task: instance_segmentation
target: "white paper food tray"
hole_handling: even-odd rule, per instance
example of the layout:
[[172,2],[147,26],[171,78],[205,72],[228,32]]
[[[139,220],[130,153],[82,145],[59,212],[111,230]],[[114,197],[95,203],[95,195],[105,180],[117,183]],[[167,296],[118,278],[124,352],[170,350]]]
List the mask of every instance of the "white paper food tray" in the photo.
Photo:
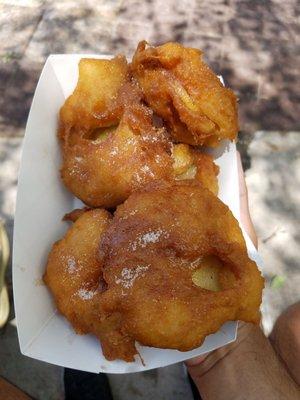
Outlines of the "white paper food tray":
[[[68,225],[61,221],[64,214],[71,211],[78,202],[64,187],[59,177],[60,151],[56,135],[58,113],[67,96],[71,94],[76,84],[78,76],[78,62],[82,57],[109,58],[109,56],[81,55],[51,55],[47,60],[40,77],[33,100],[26,128],[19,179],[14,231],[13,260],[13,278],[15,307],[19,340],[21,351],[24,355],[51,363],[70,368],[93,372],[125,373],[141,371],[169,365],[205,353],[234,341],[236,337],[237,322],[229,322],[224,324],[220,331],[207,337],[203,345],[195,350],[186,352],[159,349],[140,346],[139,350],[145,364],[137,357],[135,363],[127,363],[121,360],[107,361],[103,356],[99,342],[91,335],[77,336],[67,321],[57,313],[51,295],[42,281],[47,255],[53,243],[64,235]],[[235,216],[239,219],[239,200],[238,177],[235,144],[225,142],[213,153],[220,168],[219,181],[219,198],[230,207]],[[247,237],[247,244],[250,257],[260,264],[260,259],[253,245]]]

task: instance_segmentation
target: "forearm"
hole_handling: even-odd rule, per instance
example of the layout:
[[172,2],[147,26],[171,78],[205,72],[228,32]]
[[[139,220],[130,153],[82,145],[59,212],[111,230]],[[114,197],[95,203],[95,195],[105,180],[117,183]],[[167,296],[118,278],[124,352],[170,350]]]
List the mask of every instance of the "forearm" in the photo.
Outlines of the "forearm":
[[195,366],[188,365],[189,372],[196,384],[204,400],[221,400],[228,399],[241,400],[243,399],[256,400],[298,399],[300,394],[299,389],[282,364],[276,356],[274,351],[268,340],[263,334],[259,327],[248,324],[243,324],[239,330],[239,336],[236,342],[223,348],[209,354],[203,362]]

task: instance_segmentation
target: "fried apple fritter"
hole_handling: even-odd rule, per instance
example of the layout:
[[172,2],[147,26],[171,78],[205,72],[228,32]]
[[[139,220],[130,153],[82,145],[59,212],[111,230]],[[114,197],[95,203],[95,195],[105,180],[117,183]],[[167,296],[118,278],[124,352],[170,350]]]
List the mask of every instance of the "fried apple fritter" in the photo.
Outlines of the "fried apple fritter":
[[73,93],[66,101],[60,111],[60,135],[62,136],[71,130],[91,130],[95,128],[111,126],[118,123],[122,115],[122,104],[118,101],[119,97],[119,93],[124,84],[129,81],[128,68],[127,62],[124,56],[118,56],[111,60],[84,58],[79,61],[79,75],[77,85]]
[[175,140],[179,142],[195,145],[203,145],[216,146],[220,140],[225,139],[235,140],[238,131],[237,110],[236,97],[232,91],[224,87],[218,78],[202,59],[202,52],[192,48],[186,48],[178,43],[169,43],[156,47],[147,47],[147,41],[139,42],[131,64],[131,69],[143,92],[145,99],[149,105],[168,125]]
[[171,145],[163,129],[154,129],[151,122],[151,114],[147,108],[140,104],[131,104],[125,111],[118,126],[102,132],[99,138],[89,138],[77,135],[75,140],[71,137],[63,143],[63,164],[61,170],[61,177],[67,188],[86,204],[93,207],[114,207],[126,199],[132,191],[155,179],[162,180],[168,179],[172,174]]
[[[121,203],[135,190],[141,188],[151,181],[166,181],[187,179],[196,180],[215,194],[218,194],[218,186],[217,177],[219,169],[214,163],[212,157],[188,146],[183,144],[173,146],[171,156],[171,145],[163,131],[154,129],[148,120],[148,130],[142,131],[138,134],[130,127],[132,114],[124,115],[122,120],[116,131],[110,131],[105,138],[92,140],[83,138],[74,145],[65,145],[63,154],[64,160],[61,172],[62,179],[71,192],[89,206],[98,207],[114,207]],[[147,126],[147,122],[141,108],[135,113],[134,121],[144,118],[143,127]]]
[[78,334],[92,333],[100,340],[104,356],[109,360],[120,359],[132,362],[137,352],[135,345],[136,340],[144,345],[186,351],[199,346],[207,335],[218,330],[225,321],[239,319],[258,324],[263,280],[254,262],[248,258],[246,246],[237,222],[228,208],[209,191],[194,180],[150,185],[142,191],[133,193],[117,210],[112,220],[108,212],[100,209],[88,210],[77,210],[67,215],[67,219],[75,222],[62,239],[55,243],[49,255],[44,280],[54,296],[58,310],[69,320]]
[[[142,191],[133,193],[124,203],[118,207],[111,224],[101,240],[100,252],[103,262],[103,277],[107,284],[107,289],[101,297],[109,312],[121,314],[121,331],[146,346],[175,349],[185,351],[198,347],[207,335],[217,331],[224,322],[237,319],[258,324],[260,317],[259,309],[263,286],[263,280],[254,262],[248,258],[245,242],[238,224],[231,212],[217,197],[197,183],[188,181],[181,181],[173,184],[158,187],[153,185]],[[114,346],[105,348],[105,354],[115,353]],[[213,284],[209,283],[209,279],[213,280]]]
[[122,56],[111,60],[84,59],[79,62],[79,79],[74,92],[67,100],[61,110],[59,134],[63,156],[63,163],[61,169],[61,176],[64,183],[71,192],[89,206],[96,207],[114,207],[126,199],[133,190],[155,179],[166,179],[172,172],[171,143],[164,129],[156,129],[152,123],[152,111],[141,103],[141,90],[129,81],[127,62]]
[[68,215],[67,219],[75,221],[64,237],[54,244],[48,258],[44,280],[54,297],[58,311],[68,319],[77,334],[83,334],[92,333],[100,340],[104,346],[111,347],[111,341],[117,347],[117,351],[110,354],[117,359],[120,351],[124,360],[131,361],[136,351],[131,338],[127,338],[126,334],[118,331],[120,325],[118,314],[108,315],[100,306],[101,293],[106,289],[106,284],[102,277],[102,264],[98,258],[98,248],[100,239],[110,223],[111,216],[107,211],[100,209],[88,210],[90,211],[76,210]]
[[[173,145],[165,129],[153,127],[153,112],[142,103],[142,93],[139,87],[130,81],[126,62],[121,56],[111,60],[83,59],[79,65],[79,80],[74,92],[66,101],[60,112],[60,120],[59,135],[63,156],[61,175],[63,182],[72,193],[90,207],[103,207],[112,208],[123,202],[133,191],[142,187],[152,181],[167,181],[177,179],[197,179],[217,194],[217,168],[210,159],[185,145]],[[181,173],[175,164],[185,162],[187,169],[181,167]]]
[[[66,316],[78,333],[86,333],[90,332],[90,325],[94,322],[90,320],[90,312],[96,299],[99,297],[104,286],[101,282],[102,266],[97,259],[97,250],[98,244],[102,236],[110,221],[110,216],[108,212],[100,209],[84,212],[77,219],[63,238],[54,244],[49,255],[44,280],[54,296],[58,310]],[[96,317],[94,323],[97,323]]]

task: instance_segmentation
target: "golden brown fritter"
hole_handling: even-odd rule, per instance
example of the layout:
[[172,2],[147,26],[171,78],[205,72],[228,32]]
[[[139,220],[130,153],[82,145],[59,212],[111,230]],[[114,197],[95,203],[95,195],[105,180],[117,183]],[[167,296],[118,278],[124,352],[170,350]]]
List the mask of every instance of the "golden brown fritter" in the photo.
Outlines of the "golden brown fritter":
[[78,218],[63,238],[54,244],[49,255],[44,280],[54,295],[57,307],[60,312],[67,317],[77,332],[82,333],[86,333],[90,332],[90,315],[90,310],[96,300],[100,295],[104,286],[101,282],[102,266],[97,259],[97,250],[99,242],[110,221],[110,217],[109,212],[99,209],[84,212]]
[[[216,332],[225,321],[239,319],[258,324],[263,280],[254,262],[248,258],[246,246],[238,224],[229,209],[216,196],[218,189],[217,177],[219,170],[211,156],[188,144],[214,146],[222,139],[235,139],[238,129],[237,122],[236,99],[231,91],[223,87],[216,76],[201,59],[201,52],[172,42],[156,48],[146,48],[146,42],[141,42],[129,67],[124,57],[118,56],[111,60],[82,59],[79,64],[79,79],[74,92],[61,108],[58,134],[63,157],[61,176],[67,188],[90,207],[118,207],[113,217],[106,210],[85,208],[68,213],[63,219],[74,222],[63,238],[54,244],[48,258],[44,280],[54,296],[58,310],[69,320],[78,334],[92,333],[100,340],[104,356],[109,360],[120,359],[133,362],[137,352],[135,341],[144,345],[185,351],[198,347],[209,333]],[[151,109],[164,119],[169,131],[155,125],[156,116]],[[171,137],[176,140],[179,144],[172,143]]]
[[49,255],[44,280],[54,296],[58,310],[70,321],[77,333],[93,333],[101,342],[103,353],[108,360],[121,359],[132,362],[137,353],[135,341],[148,346],[177,349],[183,351],[198,347],[207,335],[218,330],[225,321],[239,319],[258,324],[263,280],[254,262],[248,258],[246,246],[237,222],[228,208],[209,191],[194,181],[181,181],[173,184],[152,184],[142,191],[133,193],[123,205],[119,206],[112,220],[109,213],[101,209],[87,210],[77,210],[67,215],[67,219],[75,222],[62,239],[55,243]]
[[[149,130],[139,134],[130,127],[132,114],[124,115],[122,121],[116,130],[110,132],[101,141],[82,138],[75,144],[71,145],[65,144],[63,154],[64,160],[61,172],[62,179],[71,192],[89,206],[98,207],[113,207],[121,203],[135,190],[141,188],[151,181],[167,181],[187,179],[194,179],[198,181],[205,187],[211,190],[214,194],[218,194],[218,186],[217,177],[219,169],[214,163],[211,156],[184,144],[174,145],[171,152],[171,145],[162,131],[153,129],[150,121],[148,122]],[[144,118],[143,127],[147,124],[145,114],[136,112],[134,121]]]
[[[137,352],[132,344],[132,339],[127,339],[127,335],[118,331],[119,325],[119,317],[117,313],[111,316],[105,313],[100,306],[101,293],[107,288],[102,276],[102,265],[98,258],[98,248],[101,237],[109,225],[111,216],[107,211],[98,209],[88,211],[76,210],[67,216],[67,219],[76,220],[63,238],[54,244],[48,258],[44,280],[53,294],[58,311],[68,319],[77,333],[82,334],[92,333],[106,346],[110,347],[111,340],[117,348],[116,358],[121,350],[124,360],[132,361],[132,355]],[[114,357],[114,351],[110,354]]]
[[79,79],[75,91],[67,100],[60,112],[60,123],[59,134],[63,156],[63,163],[61,169],[61,177],[67,188],[76,196],[89,206],[96,207],[114,207],[126,199],[132,191],[151,181],[167,179],[172,173],[171,144],[164,128],[156,129],[152,123],[152,111],[141,103],[141,90],[129,81],[127,64],[124,58],[119,57],[110,60],[83,59],[79,65]]
[[[116,210],[112,223],[104,235],[100,247],[104,265],[103,276],[107,284],[107,290],[101,295],[101,302],[106,304],[107,312],[121,314],[119,329],[130,337],[144,345],[185,351],[198,347],[207,335],[217,331],[225,321],[240,319],[249,322],[258,323],[260,316],[259,310],[263,285],[263,280],[254,262],[248,258],[246,246],[239,225],[228,208],[208,190],[195,183],[184,181],[171,185],[151,187],[141,192],[135,192]],[[104,347],[106,355],[116,353],[115,346],[111,343]],[[209,286],[208,279],[214,280],[214,285]],[[123,358],[120,351],[118,357]]]
[[129,80],[127,60],[122,56],[118,56],[111,60],[95,59],[88,58],[79,60],[79,75],[77,85],[73,93],[66,101],[60,111],[60,134],[61,136],[73,129],[78,130],[89,130],[96,128],[110,126],[118,123],[122,114],[122,106],[118,100],[120,90]]
[[132,104],[126,109],[118,126],[101,133],[101,138],[91,138],[76,134],[75,140],[71,135],[63,142],[63,164],[61,170],[62,180],[70,191],[88,205],[94,207],[114,207],[126,199],[132,191],[156,179],[161,180],[168,179],[172,173],[171,144],[162,129],[156,129],[152,126],[151,114],[147,108],[140,104]]
[[216,146],[220,140],[225,139],[235,140],[238,131],[237,110],[236,97],[232,91],[224,87],[218,78],[202,59],[202,52],[192,48],[186,48],[178,43],[169,43],[156,47],[147,47],[147,42],[143,41],[139,44],[132,60],[131,69],[141,88],[148,104],[158,115],[162,117],[169,126],[174,139],[179,142],[195,145],[204,145]]
[[[63,158],[61,177],[67,188],[77,197],[90,207],[114,207],[121,203],[134,191],[153,181],[167,181],[177,179],[197,179],[217,194],[217,169],[210,158],[182,144],[173,147],[165,128],[156,128],[153,124],[153,112],[141,102],[142,93],[138,86],[130,81],[126,61],[120,57],[110,60],[82,59],[79,65],[79,80],[74,92],[67,100],[61,110],[60,115],[59,135]],[[185,163],[186,167],[181,166],[182,172],[178,172],[177,162]]]

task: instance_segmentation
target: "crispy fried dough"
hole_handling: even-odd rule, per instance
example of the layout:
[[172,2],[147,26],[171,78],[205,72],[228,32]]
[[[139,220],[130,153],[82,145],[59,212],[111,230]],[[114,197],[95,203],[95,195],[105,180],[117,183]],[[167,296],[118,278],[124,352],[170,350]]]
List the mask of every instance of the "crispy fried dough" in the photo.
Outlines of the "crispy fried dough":
[[49,255],[44,279],[53,294],[59,311],[70,321],[77,333],[93,333],[101,341],[103,353],[108,360],[121,359],[132,362],[136,353],[135,340],[144,345],[185,351],[198,347],[209,333],[216,332],[224,322],[239,319],[258,324],[260,316],[259,309],[263,285],[263,280],[254,262],[248,258],[246,246],[238,224],[229,209],[208,190],[194,181],[180,181],[172,184],[152,184],[142,191],[133,193],[117,210],[112,220],[108,212],[101,210],[76,211],[68,216],[74,223],[64,237],[54,245]]
[[[100,246],[104,265],[103,275],[108,287],[101,298],[108,310],[122,315],[121,330],[142,344],[162,348],[170,348],[185,351],[198,347],[207,335],[217,331],[225,321],[239,319],[258,324],[260,316],[259,310],[263,285],[263,280],[254,262],[248,258],[246,246],[239,226],[229,209],[208,190],[195,183],[182,181],[165,187],[151,187],[145,191],[132,194],[124,204],[118,207],[110,226],[104,235]],[[211,287],[207,283],[209,274],[215,282]],[[115,348],[105,347],[106,354],[113,352]],[[194,274],[202,268],[206,269],[206,274]]]
[[105,230],[109,225],[111,216],[107,211],[99,209],[80,212],[76,210],[67,217],[75,221],[64,237],[54,244],[48,258],[44,280],[53,294],[58,311],[66,317],[78,334],[92,333],[100,340],[103,346],[112,349],[106,358],[120,358],[120,353],[125,361],[132,361],[136,352],[132,338],[128,337],[126,333],[120,332],[120,316],[117,312],[111,315],[105,312],[105,307],[101,308],[100,296],[106,288],[106,284],[102,277],[102,270],[103,266],[98,257],[98,248],[99,242]]
[[133,190],[141,187],[151,181],[168,179],[172,173],[171,145],[163,129],[157,129],[152,126],[151,113],[146,107],[135,101],[126,107],[118,126],[101,131],[100,137],[89,137],[83,132],[77,132],[66,136],[62,145],[63,153],[63,164],[61,170],[61,177],[67,188],[86,204],[93,207],[113,207],[119,204],[127,198]]
[[[130,80],[126,62],[121,56],[111,60],[91,59],[82,59],[79,64],[79,79],[73,94],[67,99],[60,112],[59,136],[63,157],[61,176],[66,187],[77,197],[90,207],[114,207],[121,203],[134,191],[153,181],[167,181],[177,179],[196,179],[217,194],[217,168],[210,158],[182,144],[173,146],[165,129],[155,127],[153,123],[153,112],[142,103],[142,93],[139,87]],[[178,171],[177,162],[185,163],[186,169],[181,165],[182,172]]]
[[121,117],[122,113],[122,104],[118,101],[121,88],[129,81],[128,68],[127,62],[124,56],[118,56],[111,60],[84,58],[79,61],[79,75],[77,84],[73,93],[66,101],[60,111],[60,136],[62,137],[71,130],[90,130],[94,128],[105,127],[117,124]]
[[172,174],[171,143],[164,129],[156,129],[152,123],[152,111],[141,103],[141,90],[129,81],[127,64],[125,58],[117,57],[111,60],[85,59],[81,60],[79,66],[79,79],[74,92],[66,101],[60,112],[60,120],[59,135],[63,156],[63,163],[61,169],[62,180],[70,191],[88,205],[94,207],[114,207],[126,199],[132,191],[155,179],[165,179]]
[[238,130],[236,97],[232,91],[224,87],[218,78],[202,59],[202,52],[196,49],[184,47],[178,43],[169,43],[156,47],[147,47],[147,42],[143,41],[139,44],[132,60],[131,69],[143,92],[145,99],[149,105],[158,115],[162,117],[169,126],[174,139],[179,142],[195,145],[203,145],[216,146],[220,140],[225,139],[235,140]]
[[54,295],[58,310],[67,317],[78,333],[86,333],[90,332],[89,310],[101,293],[102,289],[101,280],[102,266],[97,259],[97,250],[98,244],[102,236],[110,221],[110,217],[109,213],[103,210],[92,210],[84,212],[78,217],[79,213],[77,211],[77,220],[68,231],[64,237],[53,245],[52,249],[49,255],[44,280]]

